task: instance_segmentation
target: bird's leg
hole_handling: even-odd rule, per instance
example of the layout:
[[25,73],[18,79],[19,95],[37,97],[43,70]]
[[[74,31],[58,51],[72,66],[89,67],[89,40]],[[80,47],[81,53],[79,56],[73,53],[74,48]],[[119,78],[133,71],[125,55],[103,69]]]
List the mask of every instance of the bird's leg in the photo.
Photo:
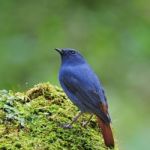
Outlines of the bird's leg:
[[84,113],[80,111],[73,119],[71,123],[64,125],[64,128],[72,128],[72,124],[77,121],[79,117]]
[[88,123],[89,123],[93,116],[93,114],[91,114],[88,120],[83,122],[82,125],[84,127],[86,127]]

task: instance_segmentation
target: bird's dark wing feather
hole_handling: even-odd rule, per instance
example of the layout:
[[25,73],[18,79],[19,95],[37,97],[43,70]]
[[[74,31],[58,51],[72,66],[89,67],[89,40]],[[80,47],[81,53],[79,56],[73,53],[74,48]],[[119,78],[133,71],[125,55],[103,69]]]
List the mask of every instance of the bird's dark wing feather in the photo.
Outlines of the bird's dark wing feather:
[[89,86],[84,82],[77,77],[79,76],[69,75],[66,74],[61,80],[63,83],[66,89],[74,96],[78,99],[79,103],[85,107],[90,111],[101,117],[106,123],[110,123],[110,118],[108,114],[104,113],[100,106],[102,106],[104,105],[100,99],[100,98],[99,94],[92,88],[86,86]]

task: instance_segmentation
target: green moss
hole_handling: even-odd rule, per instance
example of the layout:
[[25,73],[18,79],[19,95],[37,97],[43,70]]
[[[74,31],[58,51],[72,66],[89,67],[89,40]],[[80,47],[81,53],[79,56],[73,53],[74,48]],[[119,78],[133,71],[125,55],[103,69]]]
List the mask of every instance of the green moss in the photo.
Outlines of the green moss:
[[81,117],[78,122],[74,124],[72,129],[66,129],[62,128],[62,125],[68,122],[70,122],[73,117],[79,110],[68,100],[66,96],[60,88],[53,86],[48,83],[39,84],[34,87],[25,93],[14,93],[11,91],[0,91],[0,149],[23,149],[28,150],[32,149],[45,150],[78,150],[76,149],[85,150],[103,150],[107,149],[104,145],[102,137],[100,132],[95,122],[95,118],[93,118],[87,128],[83,128],[81,125],[81,122],[89,117],[87,114]]

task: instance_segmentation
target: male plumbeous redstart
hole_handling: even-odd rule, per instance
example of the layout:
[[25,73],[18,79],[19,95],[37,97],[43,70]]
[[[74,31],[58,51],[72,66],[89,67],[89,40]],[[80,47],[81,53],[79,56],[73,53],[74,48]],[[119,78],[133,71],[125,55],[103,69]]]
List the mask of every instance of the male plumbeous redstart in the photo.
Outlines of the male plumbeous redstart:
[[108,105],[105,94],[104,90],[98,78],[86,61],[81,54],[77,51],[73,49],[67,48],[61,49],[57,48],[55,49],[61,56],[61,65],[59,73],[59,80],[62,87],[64,91],[71,101],[78,107],[80,111],[78,115],[74,118],[72,122],[68,125],[65,127],[71,127],[72,124],[78,119],[81,114],[87,112],[91,114],[91,117],[89,118],[90,120],[93,114],[97,116],[97,119],[98,125],[101,129],[104,140],[105,145],[110,148],[114,148],[114,140],[112,131],[110,125],[111,121],[108,110]]

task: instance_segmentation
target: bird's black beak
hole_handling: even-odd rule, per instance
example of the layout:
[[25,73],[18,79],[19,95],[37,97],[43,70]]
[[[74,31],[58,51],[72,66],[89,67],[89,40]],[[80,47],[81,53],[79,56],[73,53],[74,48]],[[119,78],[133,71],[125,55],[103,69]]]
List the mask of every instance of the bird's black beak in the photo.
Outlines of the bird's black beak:
[[59,48],[56,48],[54,49],[62,55],[63,54],[63,50]]

